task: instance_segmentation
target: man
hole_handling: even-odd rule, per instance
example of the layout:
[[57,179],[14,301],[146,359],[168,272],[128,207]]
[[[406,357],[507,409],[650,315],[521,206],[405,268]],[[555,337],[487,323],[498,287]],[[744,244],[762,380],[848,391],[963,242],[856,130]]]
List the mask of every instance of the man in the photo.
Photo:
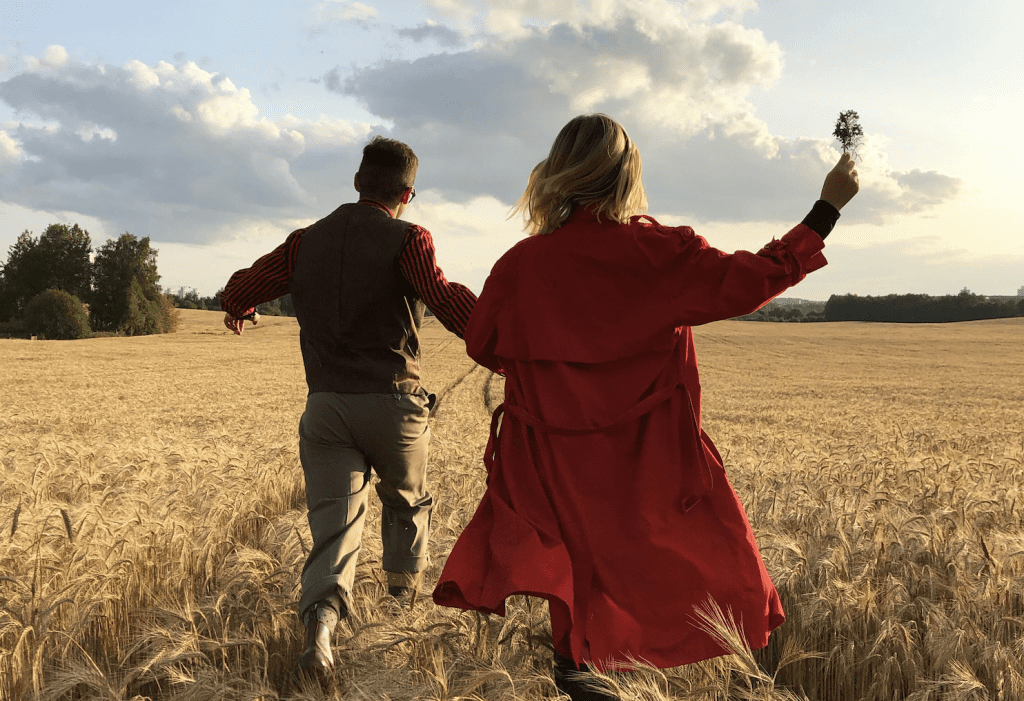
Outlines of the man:
[[345,204],[326,217],[289,235],[282,245],[232,277],[221,295],[226,327],[241,335],[245,318],[256,323],[255,306],[290,292],[300,327],[300,342],[309,392],[299,428],[300,459],[304,473],[312,549],[303,568],[299,611],[306,628],[306,648],[298,661],[301,671],[323,673],[332,669],[331,634],[337,621],[348,613],[367,504],[371,467],[381,480],[375,488],[382,504],[383,566],[390,594],[402,601],[414,600],[426,563],[432,498],[425,486],[429,430],[427,420],[434,398],[420,385],[420,326],[426,304],[446,328],[461,337],[476,299],[468,287],[448,282],[436,263],[430,232],[399,218],[413,198],[418,159],[406,144],[379,136],[368,142],[354,182],[359,202]]

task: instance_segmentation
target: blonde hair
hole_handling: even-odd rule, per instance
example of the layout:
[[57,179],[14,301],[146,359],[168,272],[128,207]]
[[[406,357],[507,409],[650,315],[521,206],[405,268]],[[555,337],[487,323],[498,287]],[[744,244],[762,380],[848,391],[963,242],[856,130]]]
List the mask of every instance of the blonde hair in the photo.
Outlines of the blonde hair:
[[526,230],[531,235],[550,233],[563,224],[579,205],[592,209],[600,221],[602,215],[623,224],[632,216],[647,209],[647,199],[641,180],[641,157],[622,126],[606,114],[599,114],[577,116],[564,126],[557,136],[547,157],[532,170],[527,187],[512,211],[512,215],[522,213]]

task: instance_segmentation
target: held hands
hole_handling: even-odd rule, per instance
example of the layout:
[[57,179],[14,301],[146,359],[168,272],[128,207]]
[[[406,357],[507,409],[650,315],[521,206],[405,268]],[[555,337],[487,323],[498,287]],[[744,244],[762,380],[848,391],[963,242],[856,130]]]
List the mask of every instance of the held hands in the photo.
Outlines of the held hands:
[[848,152],[844,152],[839,161],[826,177],[821,192],[820,199],[827,201],[839,210],[853,198],[859,190],[859,183],[858,174],[855,168],[855,163]]
[[[244,318],[236,318],[229,314],[225,314],[224,323],[227,328],[235,333],[235,335],[242,335],[244,323],[248,317]],[[259,313],[253,313],[251,320],[253,325],[257,324],[259,320]]]

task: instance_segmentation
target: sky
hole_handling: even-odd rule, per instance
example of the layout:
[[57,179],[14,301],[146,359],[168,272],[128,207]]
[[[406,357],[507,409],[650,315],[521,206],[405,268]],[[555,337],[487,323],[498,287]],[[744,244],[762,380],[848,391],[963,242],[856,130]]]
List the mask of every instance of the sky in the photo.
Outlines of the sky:
[[1024,109],[1024,3],[1013,1],[655,0],[289,0],[234,2],[179,0],[171,2],[0,0],[0,261],[23,230],[39,235],[50,223],[79,223],[90,232],[94,247],[124,232],[151,237],[165,289],[192,288],[207,296],[298,228],[357,198],[352,183],[363,145],[376,133],[407,142],[420,158],[416,198],[403,217],[431,230],[446,277],[479,291],[494,261],[525,234],[509,211],[563,124],[579,113],[605,112],[622,123],[641,152],[650,214],[666,225],[688,224],[721,251],[755,250],[797,225],[817,198],[825,175],[841,154],[830,134],[840,110],[857,109],[867,138],[857,154],[861,189],[826,242],[827,265],[784,296],[823,300],[834,294],[954,294],[965,287],[982,295],[1015,295],[1024,284],[1024,212],[1020,191],[1024,144],[1018,124]]

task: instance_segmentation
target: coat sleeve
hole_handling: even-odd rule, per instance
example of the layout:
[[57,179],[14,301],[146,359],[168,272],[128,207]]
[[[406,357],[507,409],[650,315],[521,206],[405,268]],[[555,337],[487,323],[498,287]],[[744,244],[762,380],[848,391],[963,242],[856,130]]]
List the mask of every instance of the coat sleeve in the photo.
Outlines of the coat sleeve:
[[677,326],[694,326],[751,313],[803,279],[807,274],[823,267],[828,262],[822,252],[825,243],[820,236],[804,224],[799,224],[779,240],[774,239],[757,252],[739,251],[729,254],[712,247],[688,227],[662,228],[663,239],[657,247],[665,247],[664,253],[648,249],[644,254],[656,269],[656,279],[661,297],[667,300]]
[[464,338],[468,355],[479,364],[498,374],[505,374],[502,360],[496,353],[499,337],[499,328],[508,325],[507,315],[514,306],[506,303],[506,296],[515,284],[514,272],[516,268],[517,249],[513,248],[495,263],[474,306],[465,330]]

